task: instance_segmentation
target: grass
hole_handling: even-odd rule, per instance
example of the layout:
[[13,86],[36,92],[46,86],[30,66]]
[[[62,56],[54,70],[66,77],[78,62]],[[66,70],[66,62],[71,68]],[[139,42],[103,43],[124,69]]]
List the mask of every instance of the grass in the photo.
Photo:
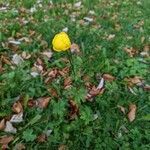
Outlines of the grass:
[[[18,130],[9,146],[10,149],[15,148],[16,144],[23,143],[27,149],[58,149],[61,145],[65,145],[69,149],[77,150],[82,149],[95,149],[93,150],[105,149],[109,150],[116,149],[139,149],[146,150],[150,149],[149,141],[150,137],[149,122],[148,113],[149,115],[150,98],[149,93],[142,88],[135,86],[133,88],[137,95],[130,92],[124,79],[136,76],[141,76],[147,85],[150,81],[149,75],[149,57],[142,57],[140,54],[143,50],[145,46],[149,44],[150,25],[149,14],[149,1],[145,0],[93,0],[95,1],[85,0],[82,1],[82,8],[78,9],[73,6],[76,0],[62,0],[54,1],[52,6],[48,0],[41,2],[41,6],[34,0],[29,0],[13,1],[1,0],[0,6],[9,3],[9,9],[5,12],[0,10],[0,42],[1,40],[0,57],[4,56],[10,61],[15,53],[20,54],[24,51],[31,54],[31,58],[26,60],[19,66],[10,65],[1,60],[0,64],[2,64],[4,71],[0,73],[0,119],[7,118],[13,114],[12,110],[12,106],[16,100],[16,97],[21,96],[23,102],[33,99],[35,100],[41,97],[50,96],[51,100],[47,108],[43,109],[35,107],[31,108],[27,106],[24,109],[24,122],[14,125]],[[45,83],[45,77],[41,75],[34,78],[30,75],[33,66],[37,58],[41,58],[46,70],[50,70],[54,68],[62,69],[65,67],[70,67],[70,64],[62,61],[61,58],[66,58],[66,53],[58,53],[54,52],[53,56],[50,61],[41,55],[41,52],[52,48],[51,41],[55,34],[61,31],[65,26],[69,29],[68,33],[72,41],[80,46],[81,55],[77,56],[73,55],[76,77],[70,74],[73,81],[72,88],[65,91],[63,85],[64,77],[59,77],[48,84]],[[109,73],[117,79],[111,82],[106,82],[105,87],[105,91],[102,95],[95,97],[93,102],[87,102],[84,98],[87,91],[85,85],[84,76],[88,76],[91,83],[98,86],[99,78],[97,77],[104,73]],[[125,106],[126,110],[131,103],[136,104],[137,108],[136,119],[132,122],[128,122],[127,115],[123,115],[118,108],[117,105]],[[68,114],[68,101],[71,96],[79,107],[79,115],[75,120],[71,121],[67,118]],[[23,37],[28,37],[31,41],[21,43],[16,51],[11,47],[7,46],[8,38],[12,37],[16,38],[19,34]],[[48,129],[53,131],[44,143],[37,142],[36,137],[41,134],[47,132]],[[124,50],[125,47],[133,47],[137,53],[131,58]],[[82,23],[84,16],[94,17],[94,21],[86,25]],[[47,90],[52,88],[57,90],[58,97],[55,97]],[[71,21],[71,14],[76,14],[76,22]],[[22,25],[21,19],[29,21],[26,25]],[[37,10],[32,13],[28,11],[35,6]],[[11,134],[1,131],[0,136]],[[49,47],[42,45],[42,41],[46,41]],[[108,39],[109,35],[115,34],[115,38]],[[36,31],[34,35],[30,36],[30,30]],[[90,9],[95,11],[94,15],[89,14]],[[99,117],[94,120],[94,113]],[[144,41],[140,40],[144,37]]]

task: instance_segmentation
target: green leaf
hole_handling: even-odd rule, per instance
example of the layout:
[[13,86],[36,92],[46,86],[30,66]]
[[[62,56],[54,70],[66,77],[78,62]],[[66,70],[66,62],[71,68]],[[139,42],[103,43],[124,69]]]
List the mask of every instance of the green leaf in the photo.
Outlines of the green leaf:
[[27,142],[32,141],[34,141],[36,139],[36,135],[33,133],[33,129],[28,129],[24,131],[23,134],[22,138]]

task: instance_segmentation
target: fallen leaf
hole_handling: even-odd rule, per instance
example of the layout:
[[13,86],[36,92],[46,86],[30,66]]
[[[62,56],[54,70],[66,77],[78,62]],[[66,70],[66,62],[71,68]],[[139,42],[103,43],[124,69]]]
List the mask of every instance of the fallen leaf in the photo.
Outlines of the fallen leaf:
[[84,17],[83,19],[88,22],[93,22],[95,20],[93,18],[89,17]]
[[48,77],[50,77],[52,79],[56,78],[58,75],[58,69],[54,69],[50,70],[50,72],[48,73]]
[[48,106],[50,99],[50,97],[42,97],[41,99],[40,97],[37,101],[38,103],[38,107],[42,108],[46,108]]
[[76,101],[70,100],[69,101],[69,108],[70,106],[69,118],[70,120],[74,120],[77,116],[79,113],[79,108],[75,102]]
[[110,74],[103,74],[103,76],[101,77],[103,77],[105,81],[111,81],[115,80],[115,77]]
[[123,114],[127,114],[126,113],[125,107],[118,105],[117,107],[120,109]]
[[145,45],[143,50],[146,52],[149,52],[150,50],[150,45]]
[[8,41],[8,43],[15,44],[16,45],[20,45],[22,43],[19,41],[14,41],[10,40],[12,41]]
[[142,79],[143,81],[142,77],[138,76],[133,76],[135,77],[127,78],[123,79],[128,83],[128,87],[129,85],[130,87],[137,84],[142,84]]
[[124,51],[128,53],[127,54],[131,57],[135,56],[138,52],[137,50],[131,47],[132,48],[128,48],[126,47],[125,46]]
[[68,147],[65,145],[63,144],[59,146],[58,150],[68,150]]
[[92,101],[94,97],[100,95],[104,93],[105,89],[106,88],[103,88],[99,89],[94,86],[93,86],[91,90],[89,90],[88,94],[86,96],[86,100],[88,101]]
[[21,113],[13,115],[10,120],[11,123],[19,123],[23,121],[23,112],[21,112]]
[[134,121],[134,120],[136,116],[136,110],[137,108],[135,104],[130,104],[129,107],[128,118],[130,122]]
[[5,127],[5,119],[2,119],[0,122],[0,130],[3,130]]
[[66,79],[65,77],[64,84],[64,89],[67,89],[71,87],[72,86],[72,82],[71,77],[67,77]]
[[24,51],[23,51],[21,55],[23,59],[27,59],[26,60],[32,57],[31,56],[31,55]]
[[46,56],[49,60],[52,56],[54,54],[50,51],[44,51],[43,53],[42,51],[42,55]]
[[74,7],[80,8],[79,7],[81,6],[82,2],[80,1],[76,3],[75,2]]
[[1,62],[8,65],[11,65],[11,63],[8,57],[6,57],[2,55],[1,58]]
[[6,150],[8,148],[8,144],[15,139],[14,138],[13,136],[3,136],[1,137],[0,138],[0,144],[2,145],[1,149],[4,150]]
[[66,77],[69,73],[70,70],[69,67],[67,67],[63,68],[63,69],[58,71],[59,75],[64,76],[62,77]]
[[115,34],[110,34],[107,38],[107,40],[111,40],[115,38]]
[[15,113],[19,114],[17,113],[23,112],[23,108],[21,103],[18,101],[19,102],[15,102],[13,105],[12,109]]
[[14,54],[12,60],[13,63],[17,65],[21,64],[24,60],[23,59],[20,55],[16,54]]
[[102,89],[104,86],[104,78],[101,78],[101,79],[97,87],[97,89]]
[[68,32],[68,27],[66,27],[61,30],[64,32]]
[[51,96],[54,97],[58,98],[59,96],[56,89],[52,88],[49,88],[48,90]]
[[7,45],[9,49],[10,49],[15,52],[18,50],[19,50],[19,46],[11,43],[8,43]]
[[46,134],[42,133],[44,134],[42,134],[37,137],[37,141],[40,143],[46,142],[47,138]]
[[33,99],[29,100],[27,104],[29,108],[30,107],[34,107],[38,105],[38,102],[35,100],[31,100]]
[[26,149],[24,144],[22,143],[17,143],[14,148],[14,150],[25,150]]
[[71,44],[71,45],[70,49],[72,53],[76,53],[76,54],[80,53],[80,49],[78,45],[75,43]]
[[17,129],[13,127],[12,123],[10,121],[6,121],[6,126],[4,130],[6,132],[13,133],[14,135],[17,131]]
[[39,73],[37,72],[31,72],[31,74],[30,72],[31,76],[35,78],[35,77],[39,76]]
[[145,85],[144,88],[144,90],[149,91],[150,91],[150,85]]

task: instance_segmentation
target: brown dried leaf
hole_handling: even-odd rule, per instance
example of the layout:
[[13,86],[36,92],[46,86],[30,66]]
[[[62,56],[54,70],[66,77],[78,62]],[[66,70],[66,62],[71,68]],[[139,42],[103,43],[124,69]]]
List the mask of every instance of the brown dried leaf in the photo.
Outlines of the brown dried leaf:
[[11,65],[11,63],[8,57],[6,57],[2,55],[1,58],[1,60],[4,64]]
[[62,144],[62,145],[59,146],[58,150],[68,150],[68,147],[67,146]]
[[119,105],[117,106],[123,114],[127,114],[126,113],[125,107]]
[[108,81],[112,81],[115,80],[115,77],[109,74],[103,74],[103,76],[104,80]]
[[38,107],[42,108],[46,108],[48,106],[50,99],[50,97],[44,97],[40,98],[36,101],[38,101]]
[[0,137],[0,144],[2,145],[1,149],[2,147],[2,150],[4,150],[8,148],[8,144],[12,141],[13,141],[14,137],[12,136],[4,136]]
[[26,149],[24,144],[22,143],[17,143],[15,146],[15,150],[25,150]]
[[32,30],[29,30],[29,35],[31,38],[34,34],[35,35],[36,32]]
[[48,77],[50,77],[50,79],[53,79],[57,77],[58,73],[58,69],[54,69],[50,70],[50,72],[48,73]]
[[19,46],[15,44],[11,43],[8,43],[8,48],[15,52],[18,50],[19,50]]
[[33,107],[37,106],[37,101],[36,101],[32,99],[30,100],[29,100],[27,105],[29,106],[27,107]]
[[150,50],[150,45],[145,45],[144,47],[144,51],[147,52],[149,52]]
[[68,74],[70,70],[69,67],[66,67],[61,70],[59,70],[59,75],[64,76],[62,77],[66,77]]
[[1,63],[0,64],[0,72],[1,74],[4,70]]
[[52,97],[54,97],[58,98],[59,96],[56,89],[52,88],[49,88],[48,90]]
[[131,47],[132,48],[129,48],[125,47],[124,49],[126,53],[127,51],[127,54],[131,57],[136,56],[134,55],[138,54],[138,51],[135,49]]
[[72,53],[76,53],[76,54],[80,53],[80,49],[78,45],[75,43],[73,43],[70,48],[70,49]]
[[136,116],[136,110],[137,108],[135,104],[131,104],[130,103],[129,108],[128,118],[130,122],[134,121],[134,120]]
[[42,55],[46,56],[49,60],[52,56],[54,54],[50,51],[44,51],[43,53],[42,51]]
[[128,85],[131,86],[141,83],[142,83],[142,77],[136,76],[135,76],[131,78],[125,78],[125,81],[127,81]]
[[3,130],[5,127],[5,119],[2,119],[0,122],[0,130]]
[[86,96],[86,100],[91,101],[92,101],[95,96],[102,95],[104,93],[105,89],[106,88],[103,88],[99,89],[94,86],[93,86],[91,90],[90,90]]
[[37,141],[40,143],[46,142],[47,138],[46,134],[42,133],[44,134],[42,134],[37,137]]
[[31,55],[24,51],[23,51],[21,55],[23,59],[27,59],[26,60],[30,58],[31,56]]
[[107,40],[111,40],[115,38],[115,34],[110,34],[107,38]]
[[19,101],[14,103],[12,108],[13,112],[17,113],[17,114],[21,112],[23,112],[23,108],[21,103]]
[[150,85],[145,85],[144,88],[144,90],[149,91],[150,91]]
[[70,100],[69,103],[70,110],[69,114],[69,118],[70,120],[74,120],[76,118],[79,113],[79,109],[78,105],[74,102],[76,101]]
[[64,84],[64,89],[67,89],[71,87],[72,86],[72,82],[71,77],[67,77],[66,79],[65,77]]

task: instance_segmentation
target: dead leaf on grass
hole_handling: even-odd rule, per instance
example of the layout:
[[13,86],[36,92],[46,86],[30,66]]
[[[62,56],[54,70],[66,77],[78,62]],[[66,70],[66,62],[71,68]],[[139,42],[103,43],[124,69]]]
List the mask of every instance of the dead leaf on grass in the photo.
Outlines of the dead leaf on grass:
[[20,55],[16,54],[14,54],[12,60],[12,61],[15,65],[19,65],[24,61],[22,57]]
[[107,40],[113,40],[115,38],[115,34],[110,34],[107,38]]
[[11,123],[19,123],[23,121],[23,112],[21,112],[21,113],[13,115],[10,120]]
[[16,114],[23,112],[23,108],[21,103],[19,101],[14,103],[12,108],[13,112],[18,113]]
[[53,88],[49,88],[48,90],[51,96],[54,97],[58,98],[59,96],[57,90]]
[[70,48],[71,52],[72,53],[79,54],[80,53],[80,49],[78,45],[75,43],[73,43]]
[[69,118],[70,120],[74,120],[77,116],[79,113],[79,108],[77,104],[76,105],[75,101],[71,100],[69,100],[69,108],[70,106]]
[[124,107],[120,105],[117,106],[123,114],[127,114],[126,113],[125,107]]
[[25,150],[26,149],[24,144],[22,143],[17,143],[14,148],[16,150]]
[[41,53],[42,55],[47,57],[49,60],[52,56],[54,54],[50,51],[45,51]]
[[134,121],[136,116],[136,112],[137,108],[135,104],[130,104],[129,107],[128,118],[130,122]]
[[1,149],[2,147],[2,150],[6,150],[8,148],[8,144],[15,139],[14,138],[13,136],[3,136],[1,137],[0,138],[0,144],[2,145]]
[[129,48],[125,47],[124,50],[130,57],[134,57],[137,53],[138,55],[138,51],[134,48],[133,47]]
[[63,144],[59,146],[58,150],[68,150],[68,149],[67,145],[65,145]]
[[64,89],[67,89],[71,87],[72,85],[72,81],[71,77],[67,77],[66,79],[65,77],[64,84]]
[[31,55],[24,51],[23,51],[21,55],[23,59],[27,59],[26,60],[32,57],[31,56]]
[[132,85],[142,84],[142,79],[143,81],[142,77],[138,76],[136,76],[132,77],[123,79],[128,83],[129,88],[130,87],[134,86]]
[[64,76],[62,77],[66,77],[69,73],[70,70],[69,67],[66,67],[61,70],[59,70],[59,75]]
[[41,97],[43,98],[39,98],[37,101],[38,103],[38,107],[42,108],[46,108],[48,105],[50,101],[50,97]]
[[110,74],[103,74],[103,77],[105,81],[110,81],[110,82],[116,79],[115,78],[115,77]]
[[3,130],[5,127],[5,119],[2,119],[0,122],[0,130]]
[[6,121],[6,126],[4,130],[6,132],[15,134],[17,131],[18,130],[14,127],[13,126],[11,122],[10,121]]
[[43,133],[37,137],[37,141],[40,143],[46,142],[47,138],[46,134]]

